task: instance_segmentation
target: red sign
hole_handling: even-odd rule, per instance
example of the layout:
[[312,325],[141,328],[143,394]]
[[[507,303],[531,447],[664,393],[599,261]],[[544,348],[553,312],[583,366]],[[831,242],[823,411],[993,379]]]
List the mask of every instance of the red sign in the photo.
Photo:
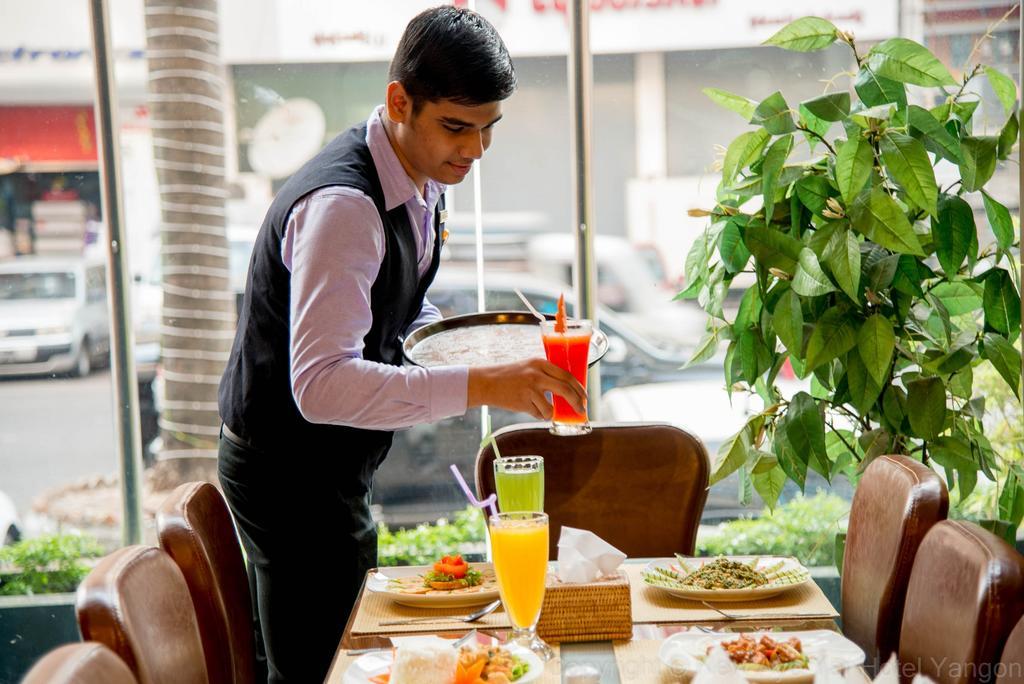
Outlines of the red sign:
[[93,108],[89,107],[73,106],[14,106],[0,108],[0,158],[18,159],[23,163],[73,161],[96,161],[98,156]]

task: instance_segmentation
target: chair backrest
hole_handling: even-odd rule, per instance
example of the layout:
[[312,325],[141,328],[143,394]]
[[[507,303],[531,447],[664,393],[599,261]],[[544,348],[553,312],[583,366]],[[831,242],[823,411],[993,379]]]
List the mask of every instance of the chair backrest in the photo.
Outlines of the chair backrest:
[[932,469],[908,457],[895,455],[877,457],[865,471],[855,492],[851,509],[842,571],[842,620],[844,633],[866,652],[869,665],[884,663],[898,648],[902,613],[914,558],[925,535],[935,523],[946,518],[948,510],[948,492],[942,480]]
[[49,652],[32,667],[22,680],[22,684],[136,684],[137,680],[123,660],[103,644],[96,642],[81,642],[63,645]]
[[141,684],[206,684],[208,680],[203,650],[193,605],[182,573],[172,559],[158,548],[145,546],[128,546],[105,556],[90,572],[79,586],[76,602],[77,619],[83,639],[98,641],[112,649],[127,664]]
[[[671,556],[675,552],[690,554],[694,550],[697,529],[706,499],[710,464],[703,444],[691,434],[667,424],[594,424],[591,434],[571,437],[552,436],[546,422],[507,426],[493,435],[502,456],[537,455],[544,457],[545,483],[545,509],[551,519],[550,555],[555,558],[561,525],[589,529],[631,557]],[[493,467],[495,453],[489,444],[479,452],[476,462],[476,487],[482,498],[495,491]]]
[[210,681],[214,684],[249,684],[254,681],[254,637],[251,601],[244,561],[229,509],[217,488],[206,481],[181,484],[165,500],[157,513],[157,529],[160,546],[177,564],[186,580],[195,610],[204,649]]
[[906,677],[919,672],[942,684],[971,684],[991,681],[1000,653],[1009,634],[1024,612],[1024,557],[999,537],[970,522],[946,520],[934,525],[921,544],[913,566],[904,611],[899,651],[902,672]]
[[1004,645],[999,665],[996,670],[996,684],[1024,684],[1024,618],[1022,618],[1013,629]]

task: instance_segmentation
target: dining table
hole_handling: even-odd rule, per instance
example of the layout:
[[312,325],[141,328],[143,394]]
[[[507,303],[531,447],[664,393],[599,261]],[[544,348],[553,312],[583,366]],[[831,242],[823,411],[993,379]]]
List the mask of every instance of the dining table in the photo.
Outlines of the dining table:
[[[684,677],[664,666],[658,656],[664,639],[681,632],[707,634],[720,632],[735,633],[824,630],[839,632],[838,613],[814,581],[774,597],[746,602],[703,603],[674,597],[644,584],[641,572],[651,559],[628,559],[619,570],[629,579],[632,617],[632,638],[613,641],[603,640],[564,642],[553,646],[556,656],[546,663],[542,676],[536,680],[542,684],[556,684],[569,681],[564,674],[576,665],[587,665],[598,671],[601,684],[639,683],[668,684],[687,681]],[[397,606],[367,590],[366,580],[350,615],[325,683],[342,684],[345,671],[364,653],[392,648],[392,638],[431,634],[455,640],[475,628],[477,641],[503,643],[511,633],[505,614],[500,609],[469,625],[444,619],[420,621],[411,625],[381,626],[381,622],[407,617],[420,617],[438,612]],[[855,673],[867,684],[871,678],[858,666]],[[470,609],[440,611],[446,614],[469,613]]]

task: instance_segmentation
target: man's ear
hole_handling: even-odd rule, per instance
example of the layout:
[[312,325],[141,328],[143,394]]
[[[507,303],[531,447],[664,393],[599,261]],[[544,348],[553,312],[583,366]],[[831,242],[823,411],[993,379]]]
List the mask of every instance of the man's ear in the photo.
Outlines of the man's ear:
[[392,81],[387,85],[385,106],[389,119],[394,123],[408,123],[412,113],[412,102],[411,98],[401,83],[397,81]]

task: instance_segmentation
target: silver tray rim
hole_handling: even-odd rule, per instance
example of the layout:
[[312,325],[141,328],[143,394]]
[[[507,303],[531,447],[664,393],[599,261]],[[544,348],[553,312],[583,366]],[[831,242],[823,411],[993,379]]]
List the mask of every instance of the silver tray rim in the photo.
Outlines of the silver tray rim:
[[[417,328],[405,338],[402,349],[405,360],[414,366],[425,367],[412,358],[411,353],[417,344],[434,335],[450,330],[484,325],[517,324],[537,324],[537,319],[528,311],[505,310],[464,314],[441,319]],[[604,332],[595,328],[592,334],[588,366],[592,367],[602,359],[609,349],[608,339]],[[554,315],[545,313],[545,318],[553,321]]]

